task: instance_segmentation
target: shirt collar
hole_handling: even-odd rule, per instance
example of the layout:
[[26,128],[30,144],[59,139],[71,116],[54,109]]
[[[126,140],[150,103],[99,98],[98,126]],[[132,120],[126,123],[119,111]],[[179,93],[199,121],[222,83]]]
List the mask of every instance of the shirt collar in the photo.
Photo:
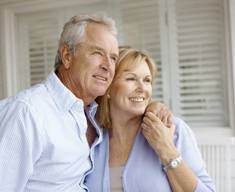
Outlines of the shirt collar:
[[67,111],[71,109],[72,106],[76,103],[78,103],[79,107],[80,108],[84,109],[84,105],[83,101],[75,96],[60,80],[55,73],[56,72],[51,72],[45,82],[45,84],[49,92],[53,98],[56,104],[62,109]]
[[98,104],[94,101],[93,101],[86,110],[85,110],[87,114],[88,114],[93,118],[94,118],[97,110]]

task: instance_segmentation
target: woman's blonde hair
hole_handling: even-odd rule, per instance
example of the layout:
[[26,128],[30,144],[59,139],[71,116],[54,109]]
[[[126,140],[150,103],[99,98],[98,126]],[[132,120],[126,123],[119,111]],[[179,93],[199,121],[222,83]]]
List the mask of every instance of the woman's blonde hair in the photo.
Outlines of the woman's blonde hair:
[[96,100],[99,105],[96,115],[96,117],[101,126],[105,128],[111,128],[112,126],[111,118],[110,114],[109,95],[110,91],[112,88],[113,84],[117,79],[123,72],[123,71],[127,69],[135,66],[139,63],[143,61],[145,61],[149,67],[152,78],[154,78],[156,70],[156,65],[152,58],[148,55],[142,51],[130,47],[124,46],[126,47],[119,47],[119,57],[115,71],[115,75],[113,80],[110,86],[106,92],[103,96],[97,98]]

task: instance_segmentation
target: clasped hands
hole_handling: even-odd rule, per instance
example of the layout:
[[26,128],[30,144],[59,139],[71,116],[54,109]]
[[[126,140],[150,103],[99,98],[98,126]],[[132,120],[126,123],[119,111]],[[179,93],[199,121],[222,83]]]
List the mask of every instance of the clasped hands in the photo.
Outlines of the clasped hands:
[[151,102],[146,109],[141,126],[142,128],[142,132],[144,136],[157,155],[158,155],[161,160],[163,164],[167,164],[171,158],[174,158],[174,156],[178,155],[177,149],[174,145],[173,140],[173,136],[175,131],[175,127],[173,123],[173,115],[172,113],[166,106],[159,102]]

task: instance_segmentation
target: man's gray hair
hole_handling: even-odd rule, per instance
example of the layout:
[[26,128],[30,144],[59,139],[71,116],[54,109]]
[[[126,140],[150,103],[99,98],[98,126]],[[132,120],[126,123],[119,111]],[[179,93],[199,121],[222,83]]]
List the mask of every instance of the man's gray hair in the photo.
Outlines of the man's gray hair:
[[56,71],[62,62],[59,49],[66,44],[69,48],[69,50],[73,52],[74,55],[76,50],[76,45],[84,40],[86,28],[89,23],[95,23],[100,24],[106,26],[109,31],[115,36],[117,35],[117,30],[115,25],[115,21],[111,18],[104,15],[82,15],[78,16],[73,17],[64,25],[63,30],[60,37],[59,43],[59,47],[56,55],[54,67]]

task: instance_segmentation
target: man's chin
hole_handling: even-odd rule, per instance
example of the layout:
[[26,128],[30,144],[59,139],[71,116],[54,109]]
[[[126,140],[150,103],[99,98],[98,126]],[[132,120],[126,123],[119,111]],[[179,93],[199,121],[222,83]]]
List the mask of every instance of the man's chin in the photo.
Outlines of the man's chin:
[[106,93],[106,89],[104,90],[99,90],[101,89],[94,91],[95,95],[96,98],[100,96],[102,96]]

